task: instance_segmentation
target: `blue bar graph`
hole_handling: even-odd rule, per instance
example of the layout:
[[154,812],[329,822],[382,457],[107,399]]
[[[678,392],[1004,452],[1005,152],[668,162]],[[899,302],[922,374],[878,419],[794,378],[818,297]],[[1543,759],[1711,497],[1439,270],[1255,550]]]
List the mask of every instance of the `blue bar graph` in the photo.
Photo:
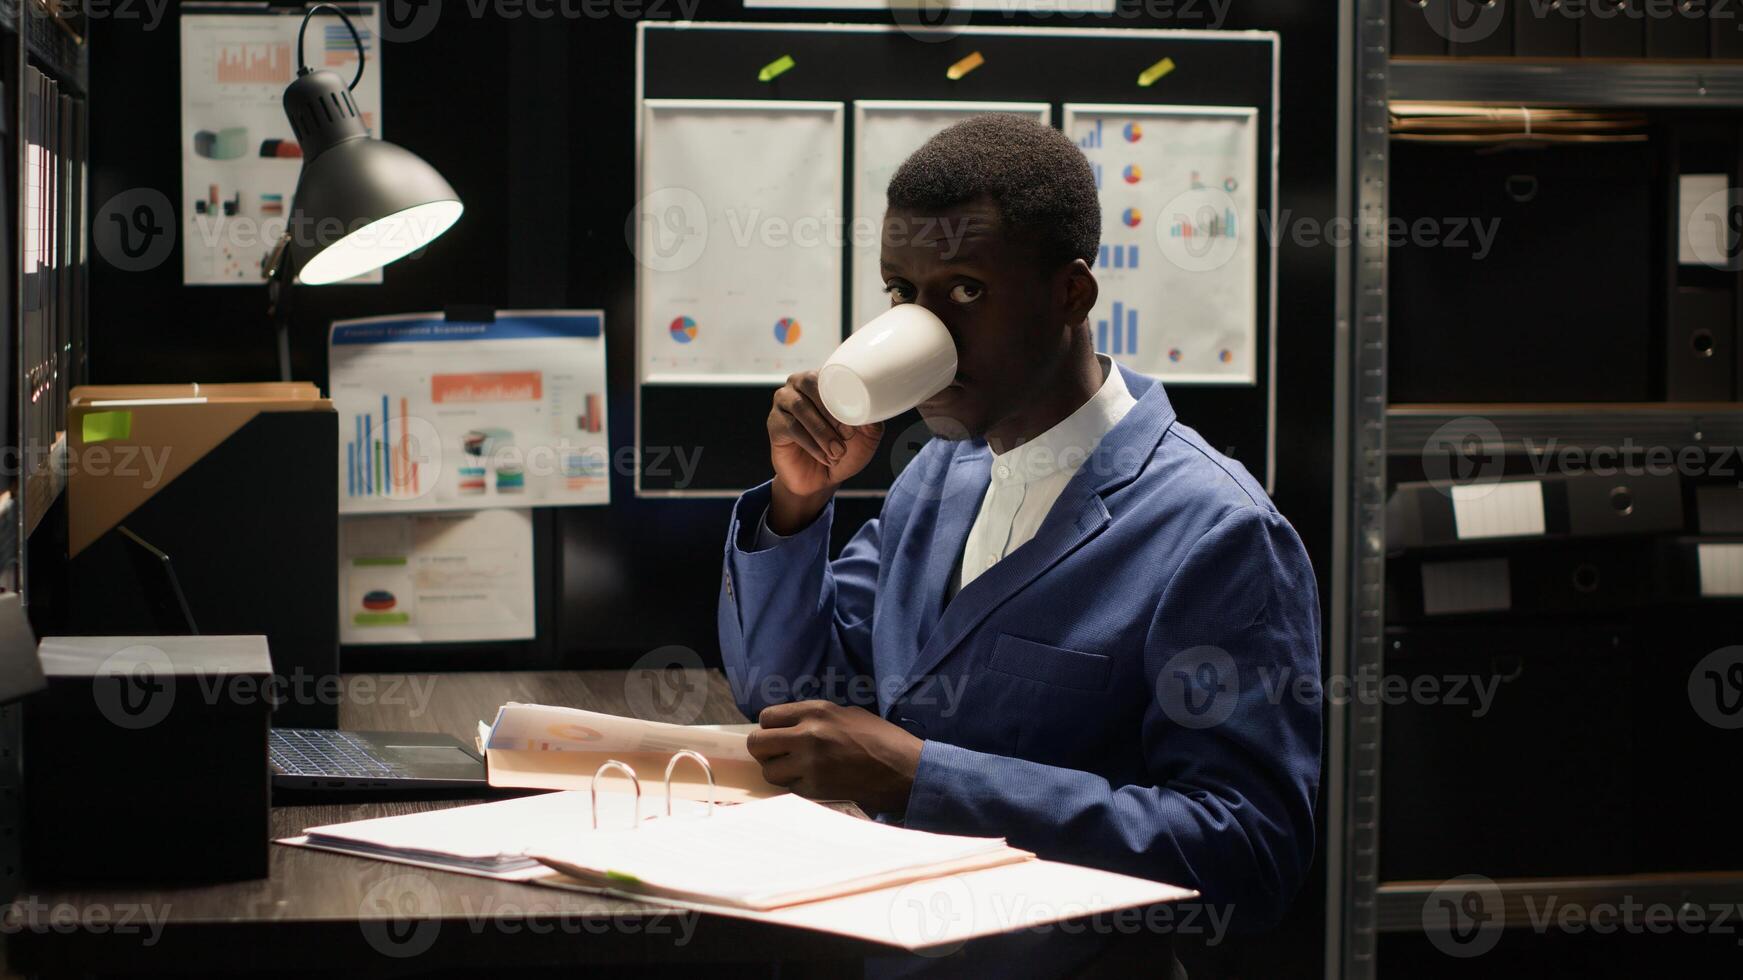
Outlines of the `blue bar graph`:
[[1139,265],[1139,244],[1126,244],[1124,245],[1100,245],[1096,263],[1099,268],[1136,269]]
[[1114,302],[1110,321],[1106,319],[1096,321],[1096,350],[1113,355],[1132,355],[1137,353],[1137,336],[1138,314],[1136,310],[1127,308],[1123,302]]
[[1082,148],[1087,149],[1100,148],[1102,144],[1102,129],[1103,123],[1101,119],[1096,119],[1093,129],[1077,144]]
[[[372,452],[370,448],[373,444],[372,419],[368,416],[362,416],[364,441],[363,445],[366,455]],[[364,460],[365,488],[365,494],[374,494],[373,458]]]

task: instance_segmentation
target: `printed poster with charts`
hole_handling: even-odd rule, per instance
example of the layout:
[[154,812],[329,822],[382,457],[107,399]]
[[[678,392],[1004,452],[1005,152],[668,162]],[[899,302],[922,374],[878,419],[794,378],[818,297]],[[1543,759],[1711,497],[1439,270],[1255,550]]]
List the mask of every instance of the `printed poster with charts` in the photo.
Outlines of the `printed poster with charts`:
[[334,322],[330,336],[330,396],[339,419],[339,494],[341,514],[609,504],[609,459],[603,314],[598,311],[504,311],[493,322],[454,321],[435,313]]
[[532,512],[528,509],[501,509],[462,513],[342,517],[339,565],[341,644],[415,643],[531,639],[536,635]]
[[886,190],[890,179],[902,162],[936,133],[970,116],[991,113],[1026,115],[1045,125],[1050,122],[1050,106],[1045,103],[1027,103],[861,100],[854,104],[854,197],[852,249],[853,330],[890,308],[880,268],[882,222],[887,208]]
[[642,382],[779,384],[794,371],[817,368],[840,342],[844,219],[843,182],[844,103],[838,102],[651,100],[644,102],[639,205],[631,220],[638,263],[639,367]]
[[[180,218],[184,284],[262,284],[261,261],[284,233],[303,160],[282,105],[283,91],[296,75],[295,45],[304,8],[269,9],[263,4],[186,4],[180,8],[182,197]],[[382,135],[381,97],[382,55],[377,39],[380,11],[376,3],[340,5],[356,26],[364,47],[366,69],[352,94],[366,125],[377,138]],[[349,84],[359,61],[352,35],[337,15],[321,13],[308,23],[304,59],[310,70],[331,69]],[[379,268],[348,283],[381,283]]]
[[1256,218],[1258,109],[1249,107],[1065,104],[1065,128],[1091,162],[1102,204],[1102,242],[1093,267],[1101,292],[1090,318],[1097,350],[1138,371],[1173,383],[1250,384],[1257,383],[1257,284],[1260,232]]

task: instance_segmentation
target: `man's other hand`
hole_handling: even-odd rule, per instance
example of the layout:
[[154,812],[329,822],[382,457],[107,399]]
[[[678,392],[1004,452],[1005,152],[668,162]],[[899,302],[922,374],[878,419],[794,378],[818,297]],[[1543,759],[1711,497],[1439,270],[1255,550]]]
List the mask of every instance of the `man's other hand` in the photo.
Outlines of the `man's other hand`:
[[759,715],[760,730],[749,733],[747,749],[759,761],[766,781],[813,799],[852,800],[870,813],[899,813],[905,811],[924,742],[903,729],[862,708],[841,706],[829,701],[813,700],[770,706]]

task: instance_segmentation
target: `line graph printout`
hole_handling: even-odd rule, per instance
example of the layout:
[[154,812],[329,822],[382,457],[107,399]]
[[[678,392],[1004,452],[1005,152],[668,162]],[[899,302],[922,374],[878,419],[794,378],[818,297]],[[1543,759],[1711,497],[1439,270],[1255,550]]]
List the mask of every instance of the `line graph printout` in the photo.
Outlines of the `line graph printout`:
[[598,311],[512,311],[485,322],[451,320],[435,313],[334,322],[330,336],[330,395],[339,419],[338,459],[340,514],[376,513],[609,504],[609,455],[603,314]]
[[1092,268],[1101,290],[1090,323],[1097,350],[1138,371],[1175,383],[1251,385],[1257,382],[1258,285],[1260,234],[1257,219],[1258,111],[1253,107],[1065,104],[1064,128],[1090,161],[1102,206],[1102,241]]
[[844,104],[840,102],[649,100],[644,103],[640,201],[629,233],[638,259],[638,355],[643,382],[710,383],[779,383],[796,370],[817,368],[840,342],[843,248],[848,230],[843,196]]

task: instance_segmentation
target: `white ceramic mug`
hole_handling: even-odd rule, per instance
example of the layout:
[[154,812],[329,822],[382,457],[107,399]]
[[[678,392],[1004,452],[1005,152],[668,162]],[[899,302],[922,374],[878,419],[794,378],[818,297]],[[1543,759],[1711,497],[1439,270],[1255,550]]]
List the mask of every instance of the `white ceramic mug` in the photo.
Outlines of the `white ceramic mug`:
[[875,318],[847,338],[820,368],[818,377],[819,393],[826,409],[840,422],[857,426],[883,421],[905,412],[951,384],[958,368],[956,347],[946,327],[939,318],[917,303],[902,303]]

